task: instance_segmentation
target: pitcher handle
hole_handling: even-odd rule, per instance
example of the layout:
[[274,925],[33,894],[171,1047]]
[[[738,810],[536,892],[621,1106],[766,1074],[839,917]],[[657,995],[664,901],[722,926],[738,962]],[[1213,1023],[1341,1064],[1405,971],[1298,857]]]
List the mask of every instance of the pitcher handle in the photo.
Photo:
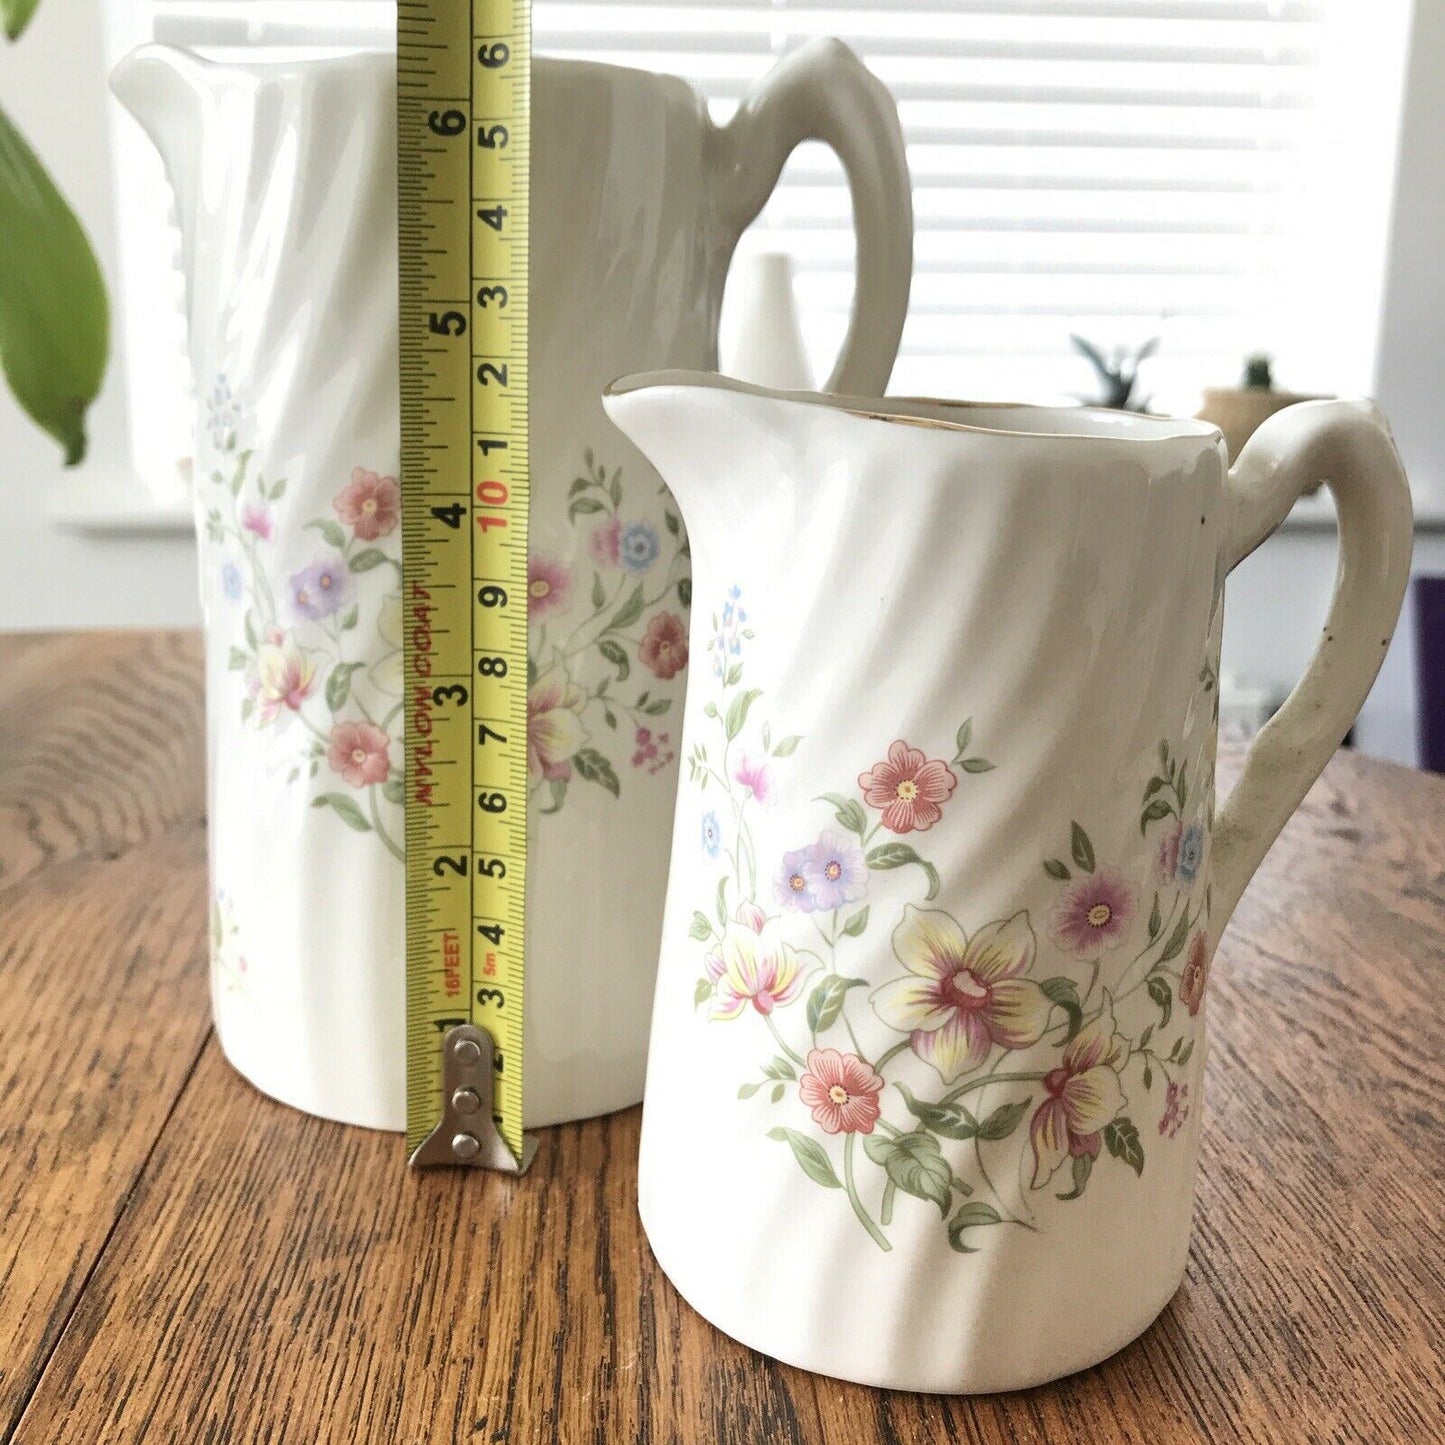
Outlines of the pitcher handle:
[[910,182],[900,122],[890,93],[844,43],[826,38],[809,42],[782,59],[744,99],[732,120],[718,132],[722,176],[720,216],[731,249],[768,200],[792,151],[804,140],[821,139],[839,155],[849,184],[857,243],[856,291],[848,330],[826,390],[865,395],[882,395],[891,373],[907,311],[912,273],[913,225]]
[[1240,779],[1219,813],[1213,833],[1214,906],[1211,912],[1211,945],[1218,941],[1246,886],[1267,851],[1347,733],[1380,669],[1401,609],[1409,575],[1413,538],[1413,516],[1408,482],[1381,413],[1369,402],[1326,401],[1294,405],[1268,419],[1245,446],[1226,482],[1228,513],[1224,562],[1230,570],[1272,534],[1307,487],[1324,480],[1337,504],[1340,551],[1334,592],[1320,641],[1306,670],[1281,709],[1261,731],[1248,752]]

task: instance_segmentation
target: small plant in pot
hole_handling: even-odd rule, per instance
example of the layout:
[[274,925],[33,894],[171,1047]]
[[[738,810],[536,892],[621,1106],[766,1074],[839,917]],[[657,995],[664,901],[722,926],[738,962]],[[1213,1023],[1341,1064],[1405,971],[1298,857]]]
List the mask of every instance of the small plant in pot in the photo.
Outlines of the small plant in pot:
[[1272,358],[1262,351],[1246,357],[1241,384],[1231,388],[1206,388],[1203,393],[1203,404],[1197,414],[1198,418],[1216,425],[1225,437],[1231,464],[1255,430],[1270,416],[1287,406],[1319,397],[1279,390],[1273,385]]
[[1140,366],[1158,349],[1159,338],[1154,336],[1135,349],[1116,344],[1107,356],[1100,348],[1078,334],[1070,334],[1070,341],[1075,350],[1087,360],[1096,374],[1098,385],[1094,394],[1077,398],[1085,404],[1109,409],[1147,412],[1149,399],[1137,393]]

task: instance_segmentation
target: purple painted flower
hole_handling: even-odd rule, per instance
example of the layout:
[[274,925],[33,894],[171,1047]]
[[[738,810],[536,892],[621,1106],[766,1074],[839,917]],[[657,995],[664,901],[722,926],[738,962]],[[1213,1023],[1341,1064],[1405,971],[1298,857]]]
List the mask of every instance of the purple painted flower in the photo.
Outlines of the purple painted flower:
[[563,563],[551,557],[536,555],[529,557],[528,576],[529,621],[535,622],[566,610],[570,604],[573,584],[571,573]]
[[1159,878],[1166,884],[1174,880],[1179,862],[1180,847],[1183,834],[1182,826],[1177,822],[1173,822],[1163,833],[1159,840],[1156,858],[1156,865]]
[[820,910],[829,911],[862,898],[867,890],[868,870],[862,850],[852,836],[840,829],[829,829],[822,834],[817,842],[809,849],[803,863],[809,890]]
[[814,848],[810,846],[784,853],[774,880],[775,894],[780,904],[795,911],[809,913],[815,911],[820,905],[811,885]]
[[222,566],[221,573],[222,590],[225,596],[232,601],[239,601],[243,595],[244,587],[242,575],[237,565],[233,562],[228,561]]
[[1120,944],[1136,910],[1136,899],[1133,891],[1120,875],[1107,868],[1082,877],[1071,884],[1054,910],[1051,922],[1053,938],[1060,947],[1084,957],[1092,958]]
[[620,559],[623,567],[630,572],[641,573],[647,571],[656,560],[660,552],[660,542],[655,528],[647,522],[634,522],[624,527],[621,532],[619,542]]
[[760,803],[766,804],[771,801],[773,794],[773,779],[771,770],[765,761],[753,759],[744,752],[734,766],[734,780],[745,789]]
[[349,590],[349,578],[345,562],[340,556],[320,557],[288,580],[289,597],[293,608],[299,617],[316,620],[333,615],[346,601]]

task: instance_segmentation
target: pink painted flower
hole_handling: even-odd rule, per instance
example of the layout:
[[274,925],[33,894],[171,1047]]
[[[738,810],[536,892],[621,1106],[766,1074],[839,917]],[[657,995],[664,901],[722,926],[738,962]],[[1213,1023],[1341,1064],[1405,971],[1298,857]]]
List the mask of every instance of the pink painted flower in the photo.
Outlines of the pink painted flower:
[[314,663],[289,639],[282,639],[276,634],[276,639],[265,642],[257,650],[255,669],[250,686],[257,705],[258,717],[262,723],[270,723],[283,714],[298,712],[307,698],[314,693],[316,685],[316,671]]
[[399,523],[401,497],[400,488],[396,478],[356,466],[351,473],[351,480],[334,499],[333,505],[339,520],[351,527],[358,540],[373,541],[394,531]]
[[751,901],[742,901],[735,911],[735,918],[736,922],[749,928],[754,932],[760,934],[767,922],[767,916],[759,905]]
[[783,939],[776,920],[767,920],[756,929],[751,918],[729,925],[720,941],[704,960],[706,972],[715,985],[710,1017],[721,1021],[739,1016],[749,1002],[759,1014],[769,1015],[774,1008],[794,1000],[806,982],[797,953]]
[[1067,1157],[1098,1156],[1102,1142],[1102,1131],[1128,1104],[1115,1066],[1127,1056],[1127,1044],[1115,1031],[1112,1001],[1106,992],[1103,1010],[1064,1047],[1059,1066],[1050,1071],[1043,1080],[1045,1099],[1035,1112],[1029,1128],[1035,1163],[1032,1188],[1043,1188]]
[[619,519],[614,518],[609,521],[601,524],[594,528],[589,539],[589,554],[596,564],[603,567],[616,567],[620,565],[621,524]]
[[1175,820],[1164,832],[1159,841],[1156,856],[1156,867],[1159,878],[1166,883],[1173,881],[1178,867],[1180,848],[1183,832],[1182,824]]
[[1167,1138],[1174,1138],[1189,1116],[1188,1095],[1188,1086],[1172,1082],[1167,1084],[1165,1108],[1159,1122],[1158,1128],[1161,1135]]
[[573,582],[570,570],[558,560],[543,556],[530,556],[528,563],[528,591],[529,621],[539,621],[555,613],[564,612],[570,604]]
[[754,759],[747,753],[742,753],[734,766],[733,775],[736,782],[750,793],[759,803],[766,804],[772,800],[774,784],[772,770],[764,760]]
[[984,926],[970,940],[950,914],[907,906],[893,937],[894,952],[909,973],[877,988],[869,998],[877,1014],[890,1027],[909,1034],[911,1049],[948,1081],[983,1064],[995,1045],[1015,1050],[1036,1044],[1045,1031],[1053,1005],[1038,984],[1022,976],[1033,966],[1037,943],[1026,913]]
[[871,1133],[880,1115],[879,1095],[885,1082],[867,1062],[854,1054],[845,1054],[835,1049],[814,1049],[807,1054],[805,1071],[800,1078],[800,1098],[811,1111],[814,1119],[830,1136],[840,1133]]
[[250,532],[263,540],[268,541],[272,540],[274,529],[274,519],[270,508],[261,503],[243,503],[240,509],[240,525],[243,530]]
[[368,722],[342,722],[333,727],[328,743],[327,756],[330,767],[350,785],[358,788],[386,782],[389,773],[389,736],[380,727]]
[[1116,871],[1101,869],[1095,873],[1080,877],[1067,888],[1054,910],[1051,921],[1052,936],[1059,947],[1085,957],[1093,957],[1120,944],[1138,906],[1133,890]]
[[649,621],[639,648],[639,660],[660,679],[669,680],[686,666],[688,659],[687,631],[680,618],[668,612],[655,614]]
[[571,758],[589,740],[579,712],[586,701],[586,693],[571,680],[560,666],[554,665],[535,679],[528,689],[528,772],[531,777],[552,780],[568,780],[572,774]]
[[896,833],[927,830],[942,817],[941,806],[953,794],[957,780],[950,767],[941,760],[929,760],[923,752],[898,739],[889,747],[887,758],[859,776],[858,783],[869,806],[881,809],[883,826]]
[[1192,936],[1180,978],[1178,990],[1179,997],[1191,1016],[1197,1016],[1205,995],[1209,964],[1205,934],[1201,929]]

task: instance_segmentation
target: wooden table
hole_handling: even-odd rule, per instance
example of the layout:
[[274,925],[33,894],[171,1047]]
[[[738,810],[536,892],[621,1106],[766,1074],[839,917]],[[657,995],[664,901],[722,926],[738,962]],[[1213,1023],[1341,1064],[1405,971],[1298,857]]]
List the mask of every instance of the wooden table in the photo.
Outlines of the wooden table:
[[1195,1239],[1185,1286],[1144,1339],[1084,1375],[1024,1394],[968,1400],[899,1395],[835,1383],[775,1364],[717,1334],[682,1303],[652,1263],[633,1209],[637,1111],[550,1132],[529,1178],[404,1172],[398,1139],[322,1123],[263,1098],[227,1067],[208,1025],[199,642],[188,634],[111,634],[0,639],[0,1440],[22,1442],[565,1442],[766,1442],[1226,1442],[1445,1441],[1445,782],[1343,754],[1334,761],[1257,878],[1225,942],[1210,1007],[1214,1043]]

